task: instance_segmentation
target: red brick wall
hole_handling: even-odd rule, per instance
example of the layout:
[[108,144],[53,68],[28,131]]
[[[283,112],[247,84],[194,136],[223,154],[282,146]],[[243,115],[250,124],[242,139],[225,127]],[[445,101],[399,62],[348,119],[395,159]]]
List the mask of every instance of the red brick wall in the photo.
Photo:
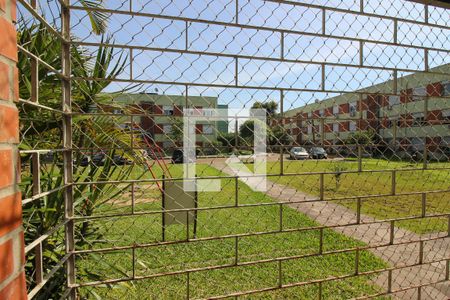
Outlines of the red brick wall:
[[196,134],[202,134],[203,130],[203,124],[196,124],[195,126],[195,130]]
[[[142,116],[140,119],[140,127],[147,133],[151,136],[154,134],[154,129],[155,125],[154,122],[154,118],[151,116]],[[150,103],[141,102],[138,106],[140,109],[139,114],[145,113],[152,114],[153,107],[154,105]]]
[[388,128],[389,128],[390,121],[389,120],[387,117],[385,117],[381,119],[380,125],[381,129]]
[[347,121],[343,122],[340,122],[339,125],[339,132],[344,132],[349,131],[349,122]]
[[0,299],[27,299],[24,272],[24,245],[22,223],[22,216],[21,195],[17,185],[20,180],[17,145],[19,141],[19,122],[18,111],[15,104],[18,99],[18,72],[16,67],[17,57],[16,34],[14,24],[16,9],[15,0],[0,0],[0,175]]
[[358,120],[357,123],[357,128],[363,130],[367,130],[369,126],[369,124],[367,120]]
[[429,151],[437,151],[438,149],[438,147],[441,141],[441,137],[427,137],[426,140],[426,146],[427,146]]
[[367,119],[377,119],[377,111],[379,107],[379,100],[377,95],[368,95],[367,98],[366,102],[367,104]]
[[400,126],[401,128],[410,127],[412,126],[414,122],[414,118],[413,118],[412,114],[405,114],[400,116]]
[[313,118],[319,118],[320,116],[320,110],[315,110],[313,113]]
[[349,104],[347,103],[343,103],[345,104],[340,104],[339,109],[339,113],[340,113],[344,114],[349,113]]
[[156,105],[154,105],[153,108],[153,113],[156,114],[163,114],[163,111],[162,106]]
[[385,95],[380,95],[379,102],[380,107],[385,107],[389,105],[389,97]]
[[435,83],[429,84],[426,86],[427,95],[430,96],[442,96],[443,90],[443,85],[439,82]]
[[406,90],[402,90],[400,94],[400,102],[403,103],[407,103],[411,101],[411,99],[412,89],[408,89]]
[[165,133],[163,131],[163,124],[155,124],[153,132],[156,134],[161,134]]
[[174,109],[174,116],[182,116],[183,114],[183,107],[181,106],[176,106],[175,104]]
[[359,105],[358,103],[359,107],[358,110],[361,111],[368,110],[368,100],[367,98],[365,99],[361,99],[363,100],[359,101]]
[[436,110],[432,111],[429,111],[426,119],[430,125],[441,124],[443,119],[442,112],[441,110]]

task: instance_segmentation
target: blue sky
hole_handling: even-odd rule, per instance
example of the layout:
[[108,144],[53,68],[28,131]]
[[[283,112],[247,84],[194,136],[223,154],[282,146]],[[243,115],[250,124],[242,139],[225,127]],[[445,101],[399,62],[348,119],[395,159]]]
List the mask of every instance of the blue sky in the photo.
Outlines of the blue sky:
[[[235,63],[233,58],[191,54],[167,53],[152,51],[134,50],[133,79],[186,82],[233,85]],[[188,50],[276,58],[280,57],[281,49],[280,42],[281,34],[270,30],[246,29],[229,26],[189,22],[188,27]],[[186,25],[184,21],[114,14],[110,17],[108,32],[116,44],[175,49],[186,49]],[[242,86],[320,89],[321,71],[319,64],[276,62],[251,59],[238,59],[238,82]],[[322,33],[322,13],[320,9],[260,0],[239,0],[239,24],[316,33]],[[284,58],[289,59],[334,63],[359,64],[359,42],[289,33],[284,35]],[[235,0],[133,0],[133,11],[207,20],[226,23],[235,23]],[[325,33],[339,36],[393,42],[393,20],[327,11]],[[421,70],[425,67],[423,50],[398,46],[388,46],[369,42],[364,45],[364,65]],[[337,91],[350,91],[392,79],[392,71],[326,66],[326,89]],[[205,87],[189,87],[189,95],[219,96],[219,102],[234,108],[249,108],[254,101],[280,100],[279,92],[270,90]],[[398,41],[403,44],[450,49],[450,30],[398,22]],[[388,1],[378,0],[364,0],[364,12],[424,21],[423,5],[401,0]],[[311,92],[288,92],[285,96],[285,110],[337,95],[333,93]],[[83,42],[98,42],[101,38],[92,34],[84,12],[72,11],[72,33]],[[336,0],[305,0],[300,2],[359,11],[359,0],[340,1]],[[430,7],[429,23],[449,26],[450,10]],[[161,94],[184,94],[184,87],[179,85],[147,84],[140,89],[151,91],[157,88]],[[429,51],[429,62],[431,67],[450,62],[449,53]],[[105,1],[106,8],[128,10],[130,5],[129,0]],[[41,8],[46,16],[51,16],[54,4]],[[111,84],[109,91],[121,90],[125,84]],[[130,69],[119,76],[127,80],[130,76]],[[126,50],[124,54],[129,57],[130,53]]]

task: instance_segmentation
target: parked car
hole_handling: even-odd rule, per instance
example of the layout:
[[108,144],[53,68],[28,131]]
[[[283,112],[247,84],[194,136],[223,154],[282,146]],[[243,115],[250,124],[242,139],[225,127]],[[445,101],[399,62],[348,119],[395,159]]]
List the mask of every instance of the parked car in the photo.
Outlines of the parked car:
[[90,161],[90,157],[85,155],[80,159],[80,166],[84,167],[88,166]]
[[184,154],[182,149],[174,149],[173,153],[172,154],[171,161],[173,164],[182,163],[184,162]]
[[97,166],[103,166],[105,162],[106,158],[106,155],[103,153],[96,153],[98,154],[94,154],[91,158],[91,163]]
[[310,157],[314,159],[327,159],[328,155],[325,150],[321,147],[312,147],[309,152]]
[[305,148],[301,147],[294,147],[290,150],[289,155],[290,159],[305,159],[309,158],[310,155],[309,154],[306,150]]
[[133,163],[131,160],[126,158],[126,157],[118,155],[114,155],[113,159],[113,163],[117,165],[129,165]]
[[[104,165],[106,157],[105,154],[101,153],[97,153],[92,156],[84,155],[83,154],[79,161],[80,166],[85,167],[91,164],[98,166],[100,166]],[[78,162],[74,161],[74,165],[75,164]]]
[[[183,149],[174,149],[173,154],[172,152],[171,162],[175,164],[178,163],[184,163],[184,154]],[[194,163],[195,161],[196,156],[197,157],[199,156],[199,152],[197,148],[195,151],[195,158],[194,158],[190,158],[189,161],[190,163]],[[160,159],[162,159],[161,157]]]

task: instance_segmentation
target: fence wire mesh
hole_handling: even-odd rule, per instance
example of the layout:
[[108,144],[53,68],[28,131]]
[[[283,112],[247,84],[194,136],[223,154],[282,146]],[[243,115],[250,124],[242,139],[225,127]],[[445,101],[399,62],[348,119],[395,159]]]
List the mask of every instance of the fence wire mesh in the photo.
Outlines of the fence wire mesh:
[[[444,7],[408,1],[206,0],[123,0],[117,1],[19,0],[17,26],[19,51],[22,184],[28,290],[29,298],[112,299],[205,299],[236,298],[273,299],[345,299],[354,298],[449,299],[450,254],[450,9]],[[266,150],[263,154],[254,153],[256,121],[249,119],[252,109],[265,109]],[[187,110],[205,118],[192,129],[196,158],[187,158],[183,143]],[[220,181],[220,190],[185,192],[179,188],[183,179],[207,186],[215,179]],[[266,161],[266,175],[253,172],[261,155]],[[195,162],[197,172],[186,177],[185,168]],[[256,189],[264,178],[268,189]],[[215,109],[220,109],[221,119],[213,117]]]

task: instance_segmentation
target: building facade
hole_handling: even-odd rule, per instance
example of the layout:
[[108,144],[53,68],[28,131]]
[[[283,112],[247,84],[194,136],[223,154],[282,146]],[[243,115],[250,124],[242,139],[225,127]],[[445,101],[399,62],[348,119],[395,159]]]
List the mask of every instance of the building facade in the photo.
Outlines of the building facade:
[[[218,105],[217,97],[193,96],[186,97],[183,95],[164,95],[149,93],[142,93],[138,94],[122,94],[113,97],[109,110],[116,114],[120,115],[124,109],[128,110],[127,114],[133,115],[125,118],[119,117],[119,122],[123,128],[132,128],[138,136],[145,140],[145,144],[155,145],[167,152],[174,148],[182,145],[183,115],[183,111],[186,107],[197,110],[200,115],[208,109],[222,108],[227,109],[227,105]],[[224,121],[220,120],[198,121],[195,126],[196,138],[196,145],[201,148],[210,146],[217,142],[217,135],[228,132],[228,126],[224,126]]]
[[312,103],[284,112],[284,126],[291,135],[296,144],[302,145],[311,144],[330,146],[349,143],[349,138],[360,132],[372,132],[376,138],[376,144],[382,144],[395,151],[413,151],[422,152],[426,149],[437,155],[450,147],[450,77],[450,65],[444,65],[431,70],[434,74],[415,73],[359,90],[354,93],[348,93]]

